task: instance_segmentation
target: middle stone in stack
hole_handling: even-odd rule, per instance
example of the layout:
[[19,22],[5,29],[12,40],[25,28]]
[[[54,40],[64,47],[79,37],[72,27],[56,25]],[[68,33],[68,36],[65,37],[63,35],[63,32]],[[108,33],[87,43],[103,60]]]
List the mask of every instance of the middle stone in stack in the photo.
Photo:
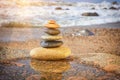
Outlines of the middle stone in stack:
[[40,44],[41,44],[42,47],[47,48],[53,48],[60,47],[63,43],[63,42],[59,40],[62,39],[62,36],[58,35],[60,34],[60,30],[57,28],[61,27],[53,20],[51,20],[47,22],[49,23],[44,26],[46,27],[44,31],[46,34],[47,35],[41,36],[42,40]]

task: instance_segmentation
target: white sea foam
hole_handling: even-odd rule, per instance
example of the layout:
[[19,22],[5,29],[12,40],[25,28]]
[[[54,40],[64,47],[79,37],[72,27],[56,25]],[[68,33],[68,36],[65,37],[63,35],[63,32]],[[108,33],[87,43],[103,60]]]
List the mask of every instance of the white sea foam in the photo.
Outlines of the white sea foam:
[[[117,8],[120,8],[120,5],[112,5],[111,3],[107,2],[103,1],[105,2],[99,3],[88,3],[84,2],[74,3],[62,3],[61,5],[61,2],[55,2],[53,3],[57,5],[54,5],[50,6],[47,4],[43,6],[34,6],[29,5],[22,7],[24,6],[18,6],[15,2],[13,5],[13,2],[11,3],[12,5],[13,6],[15,5],[17,7],[8,7],[3,9],[4,8],[0,8],[0,14],[4,15],[6,17],[0,16],[0,23],[10,22],[10,21],[27,22],[32,23],[34,25],[39,26],[43,26],[47,21],[51,19],[55,19],[62,27],[73,26],[89,25],[96,24],[101,24],[115,22],[119,22],[120,20],[120,9],[118,10],[110,10],[109,8],[113,6]],[[85,12],[95,12],[99,14],[99,16],[90,17],[82,16],[81,14]],[[58,6],[62,8],[62,10],[55,10],[56,6],[57,8]],[[1,2],[0,4],[7,4],[6,2],[2,3]],[[72,6],[68,6],[67,4],[72,4]],[[8,0],[8,2],[10,6],[10,2]],[[95,8],[96,9],[91,9],[91,8]],[[108,9],[103,9],[103,8],[107,8]],[[68,9],[70,10],[65,10]]]

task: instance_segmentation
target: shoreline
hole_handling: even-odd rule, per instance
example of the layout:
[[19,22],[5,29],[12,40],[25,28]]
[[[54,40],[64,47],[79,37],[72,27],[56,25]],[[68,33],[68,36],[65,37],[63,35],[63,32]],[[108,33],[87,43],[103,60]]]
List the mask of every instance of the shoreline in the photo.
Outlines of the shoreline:
[[110,23],[100,24],[89,25],[81,26],[76,26],[74,27],[75,26],[62,27],[60,28],[74,28],[72,27],[77,28],[120,28],[120,22],[114,22]]
[[[43,35],[44,35],[44,27],[36,28],[2,28],[4,27],[0,28],[0,42],[12,42],[10,41],[14,42],[21,41],[23,42],[29,40],[41,39],[40,36]],[[82,26],[74,26],[64,27],[60,27],[61,34],[64,36],[69,36],[73,37],[72,34],[75,34],[84,29],[88,29],[89,30],[95,34],[96,37],[96,35],[99,36],[105,36],[105,35],[110,33],[110,30],[119,32],[115,34],[118,34],[119,36],[120,28],[120,22],[116,22],[118,23],[111,23],[98,25]],[[112,33],[111,34],[112,36]]]
[[[120,28],[120,22],[110,22],[112,23],[107,23],[99,24],[87,25],[73,26],[60,26],[60,28]],[[22,29],[29,28],[27,29],[36,28],[44,28],[42,26],[28,27],[22,27],[24,28],[16,27],[4,27],[0,26],[0,28],[9,28],[18,29]]]

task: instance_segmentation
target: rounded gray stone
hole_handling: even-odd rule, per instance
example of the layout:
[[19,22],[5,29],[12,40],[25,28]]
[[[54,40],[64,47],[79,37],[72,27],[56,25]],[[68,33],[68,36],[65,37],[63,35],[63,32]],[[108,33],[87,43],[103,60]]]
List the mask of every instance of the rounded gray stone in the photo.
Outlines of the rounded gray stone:
[[64,43],[61,41],[41,41],[40,45],[42,46],[40,47],[48,48],[52,48],[59,47]]

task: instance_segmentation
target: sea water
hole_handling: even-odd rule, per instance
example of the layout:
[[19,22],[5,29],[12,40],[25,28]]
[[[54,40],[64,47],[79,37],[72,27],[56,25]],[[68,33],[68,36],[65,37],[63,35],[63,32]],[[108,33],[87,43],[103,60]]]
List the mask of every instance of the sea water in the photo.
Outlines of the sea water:
[[[57,21],[62,27],[75,26],[91,25],[96,24],[103,24],[107,23],[120,22],[120,5],[119,3],[120,1],[118,0],[118,4],[114,5],[110,2],[108,2],[109,0],[104,1],[102,0],[92,0],[92,2],[85,0],[83,3],[82,0],[51,0],[47,1],[43,0],[34,0],[36,1],[30,0],[18,0],[20,1],[14,0],[1,0],[0,3],[2,5],[9,5],[6,7],[0,7],[0,24],[12,22],[23,22],[32,24],[36,26],[42,26],[49,20],[53,19]],[[94,12],[98,13],[99,16],[82,16],[83,12],[84,14],[85,12],[89,12],[94,13]],[[114,7],[118,9],[119,10],[112,10],[108,8],[113,7]],[[58,10],[54,9],[57,7],[61,7],[62,9],[63,10]],[[31,5],[31,3],[35,3],[37,5]],[[92,9],[93,8],[95,9]],[[105,8],[107,9],[104,9]]]

